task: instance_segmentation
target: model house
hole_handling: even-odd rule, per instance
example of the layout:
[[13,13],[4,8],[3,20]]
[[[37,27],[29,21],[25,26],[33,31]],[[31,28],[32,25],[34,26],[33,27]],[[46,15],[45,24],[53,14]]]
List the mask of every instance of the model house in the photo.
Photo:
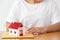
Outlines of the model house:
[[11,23],[9,27],[9,34],[12,35],[17,36],[21,36],[25,35],[25,33],[24,28],[22,23],[18,22],[13,22],[15,23]]

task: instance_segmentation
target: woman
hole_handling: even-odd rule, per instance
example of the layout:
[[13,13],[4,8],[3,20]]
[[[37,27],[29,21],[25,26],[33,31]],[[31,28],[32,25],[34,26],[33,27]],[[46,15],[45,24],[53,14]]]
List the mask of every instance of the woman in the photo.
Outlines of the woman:
[[[7,20],[6,20],[6,24],[8,24],[9,27],[9,25],[11,22],[18,21],[18,22],[22,22],[24,25],[28,30],[25,32],[34,34],[47,33],[48,32],[60,31],[60,15],[54,0],[19,0],[15,2],[10,12],[10,14]],[[8,28],[8,27],[7,28]]]

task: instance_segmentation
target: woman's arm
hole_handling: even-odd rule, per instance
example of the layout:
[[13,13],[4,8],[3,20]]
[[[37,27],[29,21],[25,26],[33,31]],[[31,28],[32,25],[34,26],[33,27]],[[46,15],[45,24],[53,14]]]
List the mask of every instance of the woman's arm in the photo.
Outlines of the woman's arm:
[[58,22],[58,23],[46,26],[42,27],[33,27],[28,30],[28,33],[39,34],[43,33],[52,32],[60,31],[60,22]]
[[60,22],[58,22],[58,23],[50,25],[46,27],[45,28],[47,32],[51,32],[60,31]]
[[6,22],[6,30],[8,33],[9,29],[8,28],[10,24],[9,22]]

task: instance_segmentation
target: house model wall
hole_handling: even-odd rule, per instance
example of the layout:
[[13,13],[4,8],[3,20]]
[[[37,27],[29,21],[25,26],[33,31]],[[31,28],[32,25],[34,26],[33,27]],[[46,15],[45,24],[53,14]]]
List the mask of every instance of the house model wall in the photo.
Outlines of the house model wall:
[[18,22],[14,22],[10,24],[9,29],[9,34],[12,35],[17,36],[21,36],[25,35],[25,29],[22,23]]

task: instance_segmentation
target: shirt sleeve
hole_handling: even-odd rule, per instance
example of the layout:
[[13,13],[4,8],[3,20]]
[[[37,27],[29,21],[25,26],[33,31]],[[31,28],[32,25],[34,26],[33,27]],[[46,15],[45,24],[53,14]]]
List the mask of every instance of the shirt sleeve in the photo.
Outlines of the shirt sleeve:
[[58,8],[55,2],[52,2],[52,6],[51,11],[52,9],[52,21],[51,19],[52,24],[54,24],[60,22],[60,13]]
[[17,0],[12,6],[12,7],[8,16],[6,21],[9,22],[19,21],[18,16],[19,18],[20,10],[20,4]]

